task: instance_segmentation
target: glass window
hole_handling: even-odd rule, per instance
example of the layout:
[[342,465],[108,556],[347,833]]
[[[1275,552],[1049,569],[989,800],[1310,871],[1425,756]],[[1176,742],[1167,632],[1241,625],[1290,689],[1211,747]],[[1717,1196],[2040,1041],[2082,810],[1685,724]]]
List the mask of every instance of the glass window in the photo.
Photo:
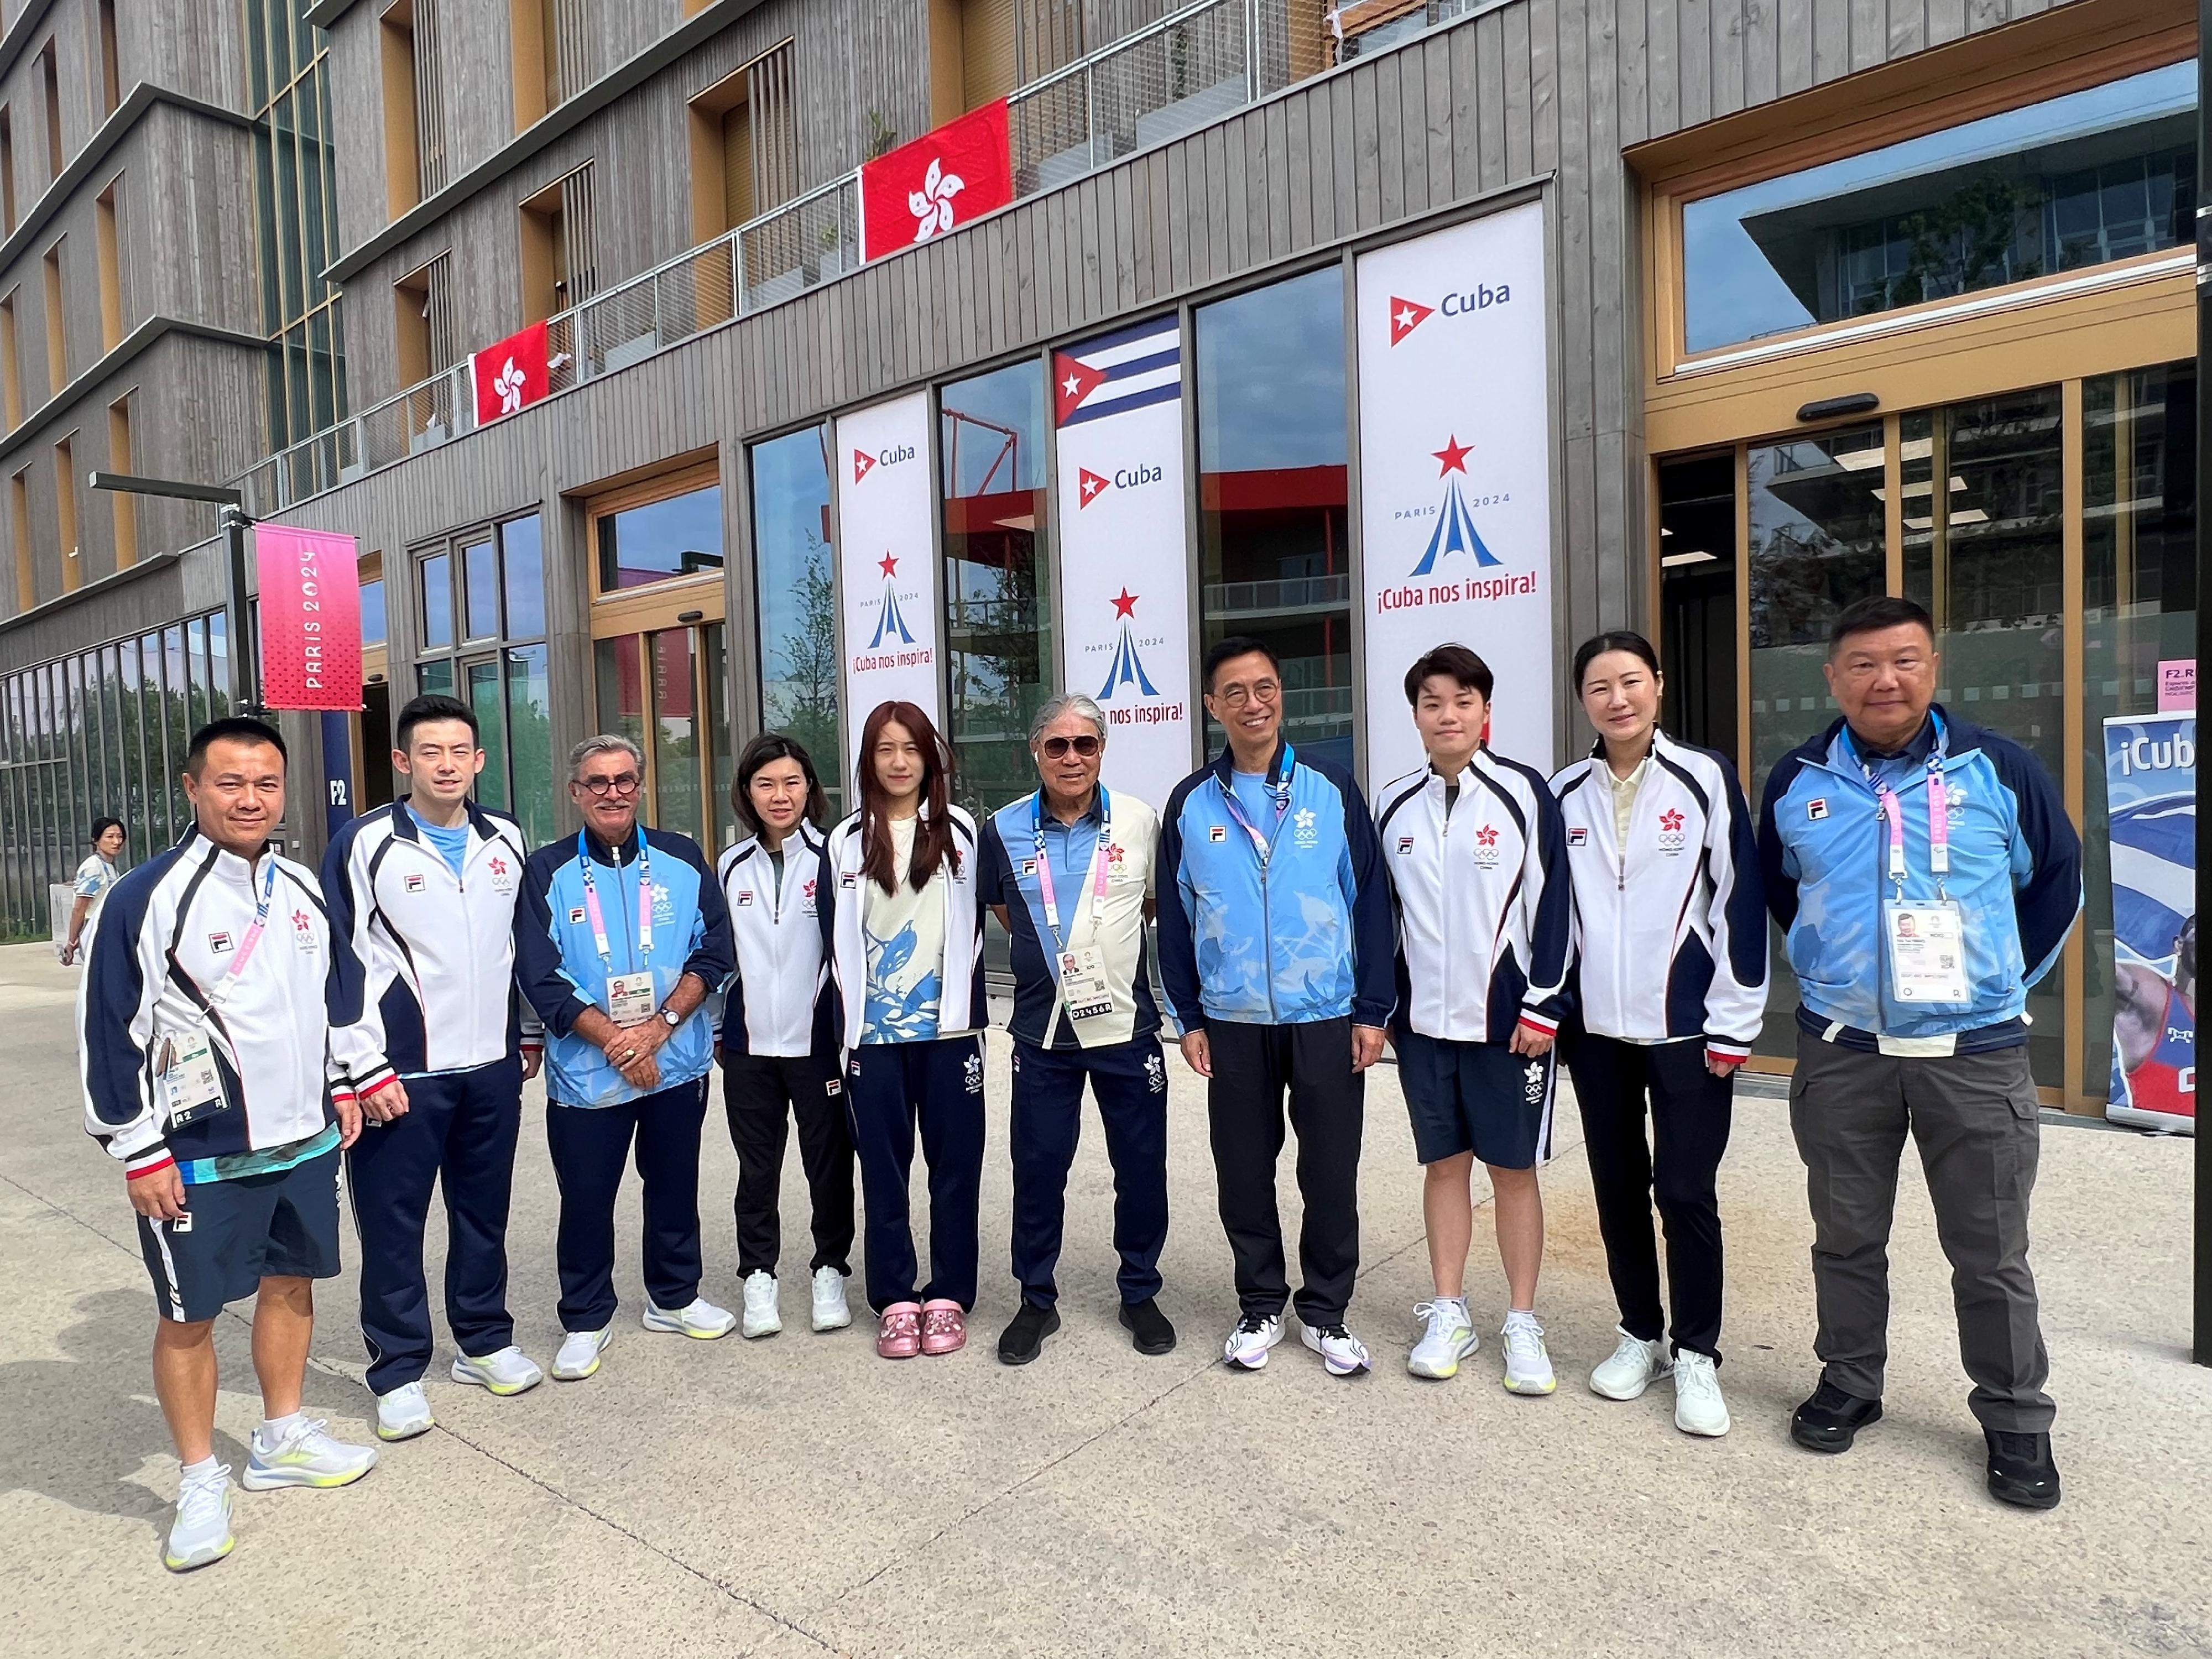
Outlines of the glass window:
[[486,752],[486,763],[477,779],[475,796],[482,802],[506,811],[509,804],[507,750],[502,717],[504,694],[501,665],[497,659],[473,660],[465,665],[465,702],[477,720],[481,743]]
[[451,658],[441,658],[422,663],[418,669],[418,691],[423,695],[438,695],[453,696],[455,689],[454,664]]
[[[1736,456],[1732,453],[1662,461],[1659,467],[1661,635],[1665,683],[1662,722],[1670,732],[1687,741],[1734,756],[1739,744],[1736,669]],[[1583,725],[1575,724],[1575,741],[1581,741]]]
[[2126,1071],[2127,1058],[2115,1061],[2113,957],[2172,981],[2181,975],[2175,943],[2183,918],[2179,910],[2146,902],[2116,918],[2109,877],[2115,846],[2158,856],[2161,827],[2154,814],[2127,801],[2113,814],[2107,793],[2104,720],[2156,711],[2159,663],[2196,655],[2196,366],[2180,362],[2086,381],[2084,387],[2084,710],[2087,917],[2084,1070],[2075,1083],[2093,1098],[2106,1098],[2110,1083]]
[[594,655],[598,716],[597,731],[626,736],[644,746],[644,703],[641,649],[639,635],[629,635],[594,641]]
[[386,643],[387,633],[384,580],[380,577],[361,583],[360,596],[362,640],[365,646]]
[[[1341,267],[1332,267],[1200,308],[1196,313],[1201,604],[1206,642],[1243,633],[1267,641],[1283,662],[1285,736],[1295,744],[1347,767],[1352,764],[1353,705],[1348,560],[1348,448]],[[1221,742],[1219,728],[1207,722],[1208,749]]]
[[724,563],[721,501],[719,483],[684,494],[600,515],[596,523],[600,591],[608,592],[720,568]]
[[471,640],[496,637],[500,632],[499,607],[499,580],[496,550],[493,540],[488,537],[461,548],[465,637]]
[[451,556],[441,553],[421,560],[422,641],[428,647],[451,646],[454,641],[454,627]]
[[228,659],[227,613],[217,611],[210,615],[207,620],[211,685],[217,701],[217,713],[227,713],[234,698]]
[[836,816],[845,811],[838,716],[841,683],[833,570],[833,539],[826,427],[810,428],[756,446],[750,453],[761,698],[763,726],[793,737],[810,751]]
[[507,638],[532,639],[544,635],[542,529],[540,517],[533,514],[503,523],[499,529],[502,558]]
[[2194,61],[2166,66],[1688,204],[1682,210],[1686,347],[1693,353],[2171,248],[2193,240],[2188,223],[2197,190]]
[[189,698],[185,636],[182,625],[173,625],[164,634],[162,647],[164,664],[162,698],[165,726],[169,740],[167,760],[163,775],[173,839],[191,818],[190,805],[183,793],[180,776],[191,736],[188,709]]
[[729,804],[734,763],[728,708],[728,673],[724,624],[710,623],[700,629],[700,647],[707,710],[706,738],[711,770],[705,815],[716,827],[715,840],[707,845],[726,848],[736,841],[735,821]]
[[1034,360],[945,386],[939,396],[949,705],[947,736],[956,755],[958,799],[979,816],[1036,787],[1024,742],[1030,716],[1049,693],[1053,663],[1045,487],[1046,385],[1043,365]]
[[676,628],[652,634],[653,716],[652,752],[653,789],[652,823],[655,827],[683,833],[705,843],[707,840],[702,823],[696,692],[696,666],[691,629]]
[[526,833],[527,845],[533,848],[550,841],[555,833],[555,789],[546,646],[542,643],[509,648],[506,653],[507,738],[514,783],[513,808]]

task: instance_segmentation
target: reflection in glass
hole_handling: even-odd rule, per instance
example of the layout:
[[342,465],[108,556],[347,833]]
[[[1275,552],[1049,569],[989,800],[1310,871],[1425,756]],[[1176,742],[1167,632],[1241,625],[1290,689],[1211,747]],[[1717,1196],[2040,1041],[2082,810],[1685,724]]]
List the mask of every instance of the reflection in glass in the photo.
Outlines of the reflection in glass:
[[1662,616],[1661,636],[1665,683],[1662,723],[1674,736],[1734,757],[1738,747],[1736,661],[1736,457],[1732,453],[1663,461],[1659,465],[1660,567]]
[[503,523],[499,529],[504,580],[507,638],[527,640],[544,634],[542,530],[541,519],[535,514]]
[[452,658],[440,658],[420,664],[418,670],[418,690],[421,694],[453,696],[455,688],[454,666]]
[[722,623],[709,623],[700,629],[700,647],[707,703],[706,738],[711,769],[704,816],[715,827],[714,840],[702,843],[715,849],[732,844],[737,838],[735,823],[729,803],[734,759],[728,713],[726,630]]
[[1042,364],[1031,361],[945,386],[939,394],[949,705],[946,734],[957,757],[959,801],[980,816],[1036,787],[1025,745],[1029,720],[1048,693],[1052,654],[1045,493],[1046,390]]
[[471,661],[465,666],[465,702],[477,720],[480,744],[486,752],[485,764],[477,779],[473,793],[478,801],[506,811],[509,804],[507,752],[501,712],[503,700],[500,665],[496,659]]
[[[2110,881],[2112,847],[2148,842],[2124,811],[2120,823],[2110,823],[2103,722],[2108,717],[2155,712],[2159,662],[2195,656],[2197,477],[2196,366],[2184,362],[2084,382],[2084,706],[2087,928],[2084,1067],[2077,1085],[2094,1099],[2106,1098],[2113,1072],[2112,976],[2115,927]],[[2125,953],[2170,975],[2172,946],[2166,918],[2144,916]]]
[[833,816],[842,814],[846,795],[838,724],[840,670],[837,646],[827,428],[818,426],[757,445],[750,450],[761,698],[764,729],[785,732],[806,747],[823,782]]
[[2160,68],[1688,204],[1682,209],[1686,344],[1693,352],[2158,252],[2192,240],[2187,221],[2196,197],[2194,60]]
[[552,752],[546,646],[540,644],[511,647],[505,652],[507,718],[511,771],[514,781],[513,811],[524,829],[526,847],[534,848],[551,840],[555,831],[556,785]]
[[360,585],[360,600],[362,640],[364,646],[384,644],[387,640],[387,624],[384,581],[380,576]]
[[627,635],[594,641],[594,659],[598,717],[596,732],[624,735],[644,748],[644,696],[640,636]]
[[691,629],[679,627],[652,634],[653,714],[653,802],[650,822],[657,828],[680,832],[704,842],[696,714],[696,670]]
[[608,592],[720,568],[724,563],[721,501],[719,484],[601,516],[596,520],[600,591]]
[[496,551],[494,543],[488,538],[465,546],[461,550],[465,637],[472,640],[495,637],[499,635],[499,581]]
[[422,559],[420,568],[420,581],[423,644],[427,647],[449,646],[454,642],[451,556],[442,553]]
[[[1296,745],[1349,768],[1353,757],[1348,557],[1348,449],[1341,269],[1334,266],[1200,308],[1196,313],[1201,608],[1206,644],[1234,633],[1267,641],[1283,662],[1285,736]],[[1222,742],[1219,728],[1207,721],[1208,750]]]
[[173,624],[161,635],[164,667],[162,699],[163,725],[168,737],[168,760],[163,775],[172,839],[192,819],[189,801],[184,793],[180,776],[191,736],[185,633],[181,624]]

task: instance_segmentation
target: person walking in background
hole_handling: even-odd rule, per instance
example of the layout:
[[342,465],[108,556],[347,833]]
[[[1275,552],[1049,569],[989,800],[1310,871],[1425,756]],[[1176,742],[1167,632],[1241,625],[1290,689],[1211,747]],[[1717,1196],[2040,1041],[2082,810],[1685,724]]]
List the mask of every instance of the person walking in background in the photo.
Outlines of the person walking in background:
[[116,861],[121,855],[127,839],[125,825],[118,818],[102,817],[95,821],[90,840],[91,851],[77,867],[73,882],[75,895],[59,959],[64,967],[74,964],[84,934],[95,918],[105,895],[119,876]]
[[[986,1018],[975,824],[951,799],[953,757],[927,714],[913,703],[887,701],[868,714],[863,728],[855,781],[860,806],[828,836],[827,861],[834,875],[831,961],[842,1001],[848,1105],[866,1206],[866,1258],[868,1302],[879,1318],[878,1352],[886,1359],[951,1353],[963,1346],[978,1277],[978,1208],[985,1134],[981,1027]],[[908,1184],[917,1124],[929,1173],[931,1277],[921,1288],[909,1216]]]
[[1536,1167],[1550,1157],[1555,1036],[1562,1013],[1572,925],[1570,878],[1559,810],[1542,773],[1493,752],[1486,743],[1494,681],[1490,667],[1467,647],[1449,643],[1427,653],[1408,669],[1404,685],[1429,763],[1379,791],[1376,832],[1397,915],[1399,1002],[1391,1027],[1418,1157],[1425,1167],[1423,1205],[1435,1294],[1414,1310],[1426,1323],[1407,1362],[1413,1376],[1449,1379],[1479,1344],[1463,1290],[1473,1229],[1472,1166],[1480,1158],[1495,1197],[1495,1232],[1509,1295],[1503,1329],[1505,1388],[1518,1394],[1548,1395],[1557,1385],[1534,1301],[1544,1245],[1544,1217]]
[[154,1386],[180,1459],[180,1488],[163,1563],[178,1572],[215,1563],[233,1550],[231,1469],[216,1462],[212,1443],[219,1382],[213,1324],[228,1304],[253,1297],[252,1358],[264,1407],[241,1480],[247,1490],[348,1485],[376,1465],[377,1449],[338,1442],[301,1405],[314,1322],[313,1281],[337,1275],[339,1154],[360,1133],[360,1110],[332,1037],[361,1017],[362,974],[343,931],[331,927],[313,872],[278,855],[269,840],[284,811],[286,751],[279,732],[258,720],[231,716],[203,726],[191,740],[182,780],[194,821],[179,842],[118,880],[94,927],[76,1008],[87,1128],[121,1165],[159,1315],[153,1358]]
[[1260,1370],[1281,1337],[1289,1290],[1274,1182],[1285,1110],[1298,1137],[1297,1177],[1304,1204],[1299,1250],[1304,1282],[1296,1298],[1303,1340],[1334,1376],[1366,1372],[1369,1352],[1345,1325],[1359,1260],[1357,1188],[1365,1072],[1381,1055],[1393,1000],[1393,928],[1389,896],[1366,803],[1348,774],[1299,756],[1281,734],[1284,684],[1275,653],[1258,639],[1231,635],[1207,650],[1200,674],[1206,708],[1228,738],[1221,756],[1177,786],[1163,816],[1158,929],[1164,984],[1182,1030],[1183,1058],[1208,1084],[1208,1118],[1223,1224],[1232,1252],[1241,1315],[1223,1350],[1232,1368]]
[[2027,1262],[2028,1216],[2039,1151],[2039,1101],[2029,1063],[2026,994],[2057,963],[2081,903],[2081,845],[2055,785],[2033,754],[2012,739],[1956,720],[1932,701],[1941,665],[1929,614],[1910,599],[1877,596],[1849,605],[1835,621],[1825,676],[1842,717],[1780,761],[1766,781],[1758,834],[1767,898],[1801,986],[1790,1121],[1808,1173],[1821,1377],[1790,1425],[1800,1446],[1838,1454],[1881,1414],[1889,1304],[1887,1252],[1899,1165],[1908,1132],[1917,1142],[1952,1283],[1970,1407],[1985,1431],[1987,1489],[2004,1503],[2048,1510],[2061,1499],[2036,1287]]
[[[1693,1436],[1725,1435],[1731,1423],[1718,1382],[1724,1263],[1716,1178],[1730,1132],[1735,1078],[1761,1026],[1766,994],[1766,941],[1756,847],[1747,807],[1732,764],[1723,755],[1671,740],[1658,726],[1664,684],[1653,647],[1639,635],[1619,630],[1584,641],[1573,659],[1571,682],[1597,738],[1591,752],[1552,780],[1563,818],[1577,920],[1573,1000],[1577,1011],[1561,1038],[1581,1115],[1607,1263],[1620,1314],[1618,1348],[1589,1376],[1594,1393],[1627,1401],[1672,1374],[1677,1428]],[[1650,1215],[1655,1199],[1665,1235],[1672,1318],[1671,1353]]]
[[1146,802],[1100,784],[1108,720],[1095,700],[1078,693],[1048,699],[1031,722],[1030,747],[1042,787],[994,814],[983,826],[981,895],[1009,932],[1014,982],[1012,1134],[1013,1176],[1012,1266],[1023,1302],[1000,1340],[999,1358],[1009,1365],[1030,1363],[1060,1323],[1054,1271],[1063,1240],[1066,1180],[1078,1146],[1085,1079],[1097,1100],[1115,1182],[1115,1243],[1120,1263],[1121,1322],[1142,1354],[1171,1352],[1176,1335],[1156,1300],[1162,1281],[1157,1265],[1167,1232],[1166,1079],[1146,963],[1146,929],[1159,821]]
[[362,1244],[361,1321],[380,1438],[395,1442],[427,1432],[435,1421],[422,1382],[434,1351],[422,1247],[434,1186],[442,1188],[447,1219],[445,1310],[459,1351],[449,1370],[453,1381],[508,1397],[541,1382],[543,1370],[516,1346],[507,1298],[506,1240],[524,1083],[538,1071],[544,1038],[534,1011],[526,1021],[513,974],[515,906],[528,848],[519,821],[469,799],[486,757],[472,710],[450,696],[412,698],[395,720],[392,764],[409,786],[403,798],[349,821],[326,848],[322,878],[335,927],[349,939],[367,975],[362,1019],[338,1035],[340,1054],[362,1100],[365,1133],[347,1155],[353,1206]]
[[541,847],[527,862],[515,919],[516,968],[521,988],[548,1029],[547,1142],[562,1199],[557,1246],[563,1338],[551,1369],[556,1380],[578,1381],[595,1374],[612,1332],[615,1201],[633,1145],[643,1194],[644,1329],[704,1339],[726,1335],[736,1317],[698,1295],[702,1266],[697,1200],[699,1155],[714,1033],[699,1007],[732,970],[729,916],[706,856],[690,837],[638,823],[643,754],[629,737],[605,733],[580,742],[568,756],[569,797],[585,822],[576,837]]
[[828,966],[828,917],[834,888],[825,858],[823,792],[808,751],[790,737],[766,732],[751,739],[738,758],[730,799],[749,836],[721,854],[716,872],[731,921],[736,971],[727,988],[720,1046],[727,1121],[739,1169],[734,1205],[739,1274],[744,1285],[743,1335],[759,1339],[781,1331],[777,1271],[781,1247],[779,1195],[788,1124],[794,1121],[812,1209],[811,1325],[819,1333],[851,1325],[846,1285],[854,1232],[854,1156],[843,1088],[839,1010]]

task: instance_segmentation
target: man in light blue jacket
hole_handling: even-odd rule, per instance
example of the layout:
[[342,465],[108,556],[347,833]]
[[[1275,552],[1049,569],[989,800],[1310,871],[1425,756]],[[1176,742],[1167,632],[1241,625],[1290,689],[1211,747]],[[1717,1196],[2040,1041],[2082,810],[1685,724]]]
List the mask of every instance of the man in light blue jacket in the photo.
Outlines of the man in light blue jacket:
[[1881,1414],[1888,1307],[1887,1253],[1899,1163],[1908,1130],[1917,1142],[1953,1283],[1971,1407],[1984,1427],[1991,1494],[2023,1508],[2052,1508],[2061,1494],[2048,1433],[2054,1417],[2034,1283],[2027,1261],[2028,1209],[2038,1161],[2039,1101],[2028,1063],[2027,992],[2056,964],[2081,902],[2081,845],[2051,780],[2030,752],[2009,738],[1955,720],[1933,701],[1939,664],[1929,615],[1910,599],[1872,597],[1846,608],[1834,625],[1826,676],[1844,718],[1778,763],[1766,781],[1759,832],[1765,892],[1801,988],[1792,1124],[1808,1174],[1822,1379],[1793,1418],[1792,1437],[1808,1449],[1838,1454]]

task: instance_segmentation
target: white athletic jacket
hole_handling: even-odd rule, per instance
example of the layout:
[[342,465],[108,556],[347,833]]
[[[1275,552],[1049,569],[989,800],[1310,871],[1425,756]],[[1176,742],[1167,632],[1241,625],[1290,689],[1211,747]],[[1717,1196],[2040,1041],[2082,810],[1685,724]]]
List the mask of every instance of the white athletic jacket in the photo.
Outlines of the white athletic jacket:
[[[288,1146],[316,1135],[336,1121],[333,1101],[353,1091],[333,1051],[333,1031],[358,1019],[362,976],[344,934],[331,927],[313,872],[268,852],[251,865],[190,830],[172,848],[120,878],[99,915],[78,995],[77,1020],[87,1127],[131,1174]],[[172,1125],[161,1053],[172,1041],[188,1041],[206,1030],[227,1106]],[[216,1006],[210,1004],[248,935],[272,860],[276,872],[266,926],[246,966]]]
[[1518,1022],[1548,1035],[1559,1026],[1571,954],[1571,884],[1557,806],[1541,773],[1483,748],[1456,781],[1460,792],[1447,815],[1447,780],[1428,766],[1394,781],[1377,792],[1377,832],[1397,919],[1397,1018],[1424,1036],[1458,1042],[1504,1042]]
[[1653,764],[1634,799],[1625,852],[1616,842],[1614,805],[1601,748],[1559,772],[1551,781],[1562,816],[1574,895],[1575,983],[1583,1024],[1593,1034],[1644,1043],[1702,1036],[1716,1056],[1742,1060],[1760,1030],[1766,997],[1767,940],[1755,835],[1734,767],[1724,756],[1655,734]]
[[[946,1036],[977,1029],[988,1021],[983,976],[981,913],[978,900],[979,863],[976,826],[968,811],[952,805],[951,869],[941,872],[945,908],[945,960],[941,977],[939,1031]],[[824,856],[835,880],[830,902],[819,919],[830,942],[830,963],[842,1005],[843,1042],[848,1048],[860,1046],[865,1022],[867,967],[862,922],[866,878],[861,872],[863,848],[860,813],[846,817],[829,833]]]
[[829,913],[830,879],[823,832],[805,821],[784,843],[784,868],[780,890],[772,856],[754,837],[724,850],[716,868],[731,918],[736,967],[726,989],[720,1042],[725,1054],[768,1057],[835,1056],[840,1046],[840,1012],[831,983],[823,917]]
[[502,812],[468,804],[469,848],[459,878],[437,847],[420,833],[404,798],[349,821],[330,843],[322,873],[334,925],[345,933],[363,967],[367,988],[362,1019],[339,1036],[337,1054],[360,1091],[374,1090],[393,1076],[469,1069],[496,1062],[544,1042],[539,1022],[520,998],[514,981],[514,915],[526,849],[519,822]]

